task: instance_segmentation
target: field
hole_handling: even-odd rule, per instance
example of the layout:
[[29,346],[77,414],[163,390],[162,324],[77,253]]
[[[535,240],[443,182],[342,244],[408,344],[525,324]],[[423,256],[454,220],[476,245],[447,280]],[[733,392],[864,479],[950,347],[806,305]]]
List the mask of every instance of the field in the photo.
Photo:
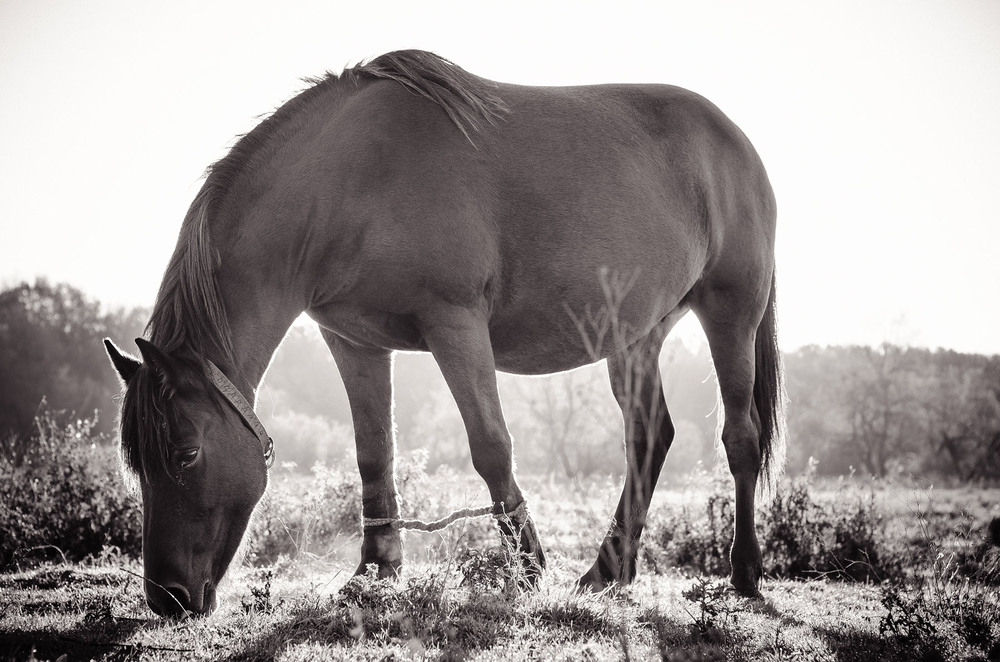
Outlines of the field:
[[[215,659],[744,660],[999,659],[998,552],[982,542],[984,523],[997,514],[1000,489],[935,489],[908,484],[803,478],[783,484],[774,503],[760,509],[759,522],[767,575],[761,602],[739,598],[725,590],[728,489],[725,477],[704,474],[662,488],[655,499],[637,583],[602,595],[576,595],[571,586],[591,562],[618,490],[611,478],[573,487],[553,480],[523,480],[551,566],[539,590],[526,592],[518,588],[516,567],[501,550],[489,519],[459,523],[438,534],[407,533],[405,541],[409,564],[404,579],[391,584],[364,577],[348,582],[358,558],[356,481],[353,472],[319,467],[308,478],[279,469],[246,544],[245,559],[220,590],[221,607],[208,618],[165,620],[154,617],[143,602],[140,564],[132,557],[109,550],[73,564],[49,547],[21,555],[0,578],[0,659]],[[428,474],[419,456],[404,462],[399,474],[405,514],[433,518],[455,508],[479,504],[486,495],[476,479],[449,471]]]

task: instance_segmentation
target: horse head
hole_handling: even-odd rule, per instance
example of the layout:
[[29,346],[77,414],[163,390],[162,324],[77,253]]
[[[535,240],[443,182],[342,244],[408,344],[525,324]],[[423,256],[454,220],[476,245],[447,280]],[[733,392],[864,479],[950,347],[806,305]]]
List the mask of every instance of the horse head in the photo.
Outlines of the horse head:
[[195,358],[164,352],[144,339],[136,339],[142,361],[118,349],[110,340],[104,341],[110,358],[125,387],[120,424],[122,458],[127,470],[139,484],[143,509],[142,548],[145,593],[149,607],[159,615],[177,615],[189,612],[205,614],[216,608],[216,589],[238,549],[252,513],[267,485],[266,460],[256,437],[236,411],[228,405],[214,385],[206,363]]

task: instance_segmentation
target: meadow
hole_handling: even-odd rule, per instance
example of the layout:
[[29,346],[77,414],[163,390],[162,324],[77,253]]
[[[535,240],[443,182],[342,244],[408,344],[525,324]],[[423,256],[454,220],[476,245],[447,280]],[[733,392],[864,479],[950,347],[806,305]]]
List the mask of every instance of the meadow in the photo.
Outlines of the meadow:
[[[759,531],[765,559],[764,599],[751,602],[726,589],[728,542],[731,536],[731,484],[726,474],[702,471],[659,488],[647,528],[637,583],[599,595],[577,595],[573,583],[592,561],[620,485],[614,477],[572,483],[527,475],[522,479],[550,564],[539,590],[523,591],[517,568],[488,518],[460,522],[439,533],[405,533],[408,569],[397,583],[351,577],[359,555],[359,485],[353,461],[315,466],[307,476],[278,466],[245,543],[242,563],[235,564],[220,592],[221,607],[208,618],[159,619],[145,607],[137,552],[138,508],[117,474],[113,449],[89,439],[85,421],[64,427],[52,422],[19,463],[6,459],[0,484],[3,570],[0,576],[0,659],[159,659],[698,660],[986,660],[1000,657],[1000,557],[984,540],[984,525],[996,512],[1000,489],[981,487],[937,488],[907,480],[818,479],[811,472],[784,482],[759,511]],[[478,478],[446,467],[428,472],[425,452],[401,457],[399,480],[404,515],[432,519],[458,508],[481,505],[488,495]]]

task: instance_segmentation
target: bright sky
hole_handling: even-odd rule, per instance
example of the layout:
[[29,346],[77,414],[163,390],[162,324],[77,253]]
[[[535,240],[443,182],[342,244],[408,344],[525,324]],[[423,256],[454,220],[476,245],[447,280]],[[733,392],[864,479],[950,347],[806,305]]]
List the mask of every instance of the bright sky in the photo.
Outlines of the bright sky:
[[742,127],[762,155],[779,200],[778,282],[781,345],[899,342],[1000,354],[1000,3],[993,0],[782,2],[502,2],[191,2],[0,0],[0,284],[41,277],[68,282],[109,304],[151,305],[184,213],[206,167],[264,115],[302,88],[301,79],[397,48],[426,48],[488,78],[526,84],[664,82],[689,87],[713,100]]

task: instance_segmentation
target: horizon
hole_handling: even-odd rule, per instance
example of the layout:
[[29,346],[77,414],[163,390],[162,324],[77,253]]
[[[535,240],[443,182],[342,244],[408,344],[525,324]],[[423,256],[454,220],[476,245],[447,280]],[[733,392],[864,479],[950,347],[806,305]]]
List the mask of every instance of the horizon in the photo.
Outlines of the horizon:
[[[420,47],[439,53],[475,75],[531,85],[654,81],[677,84],[707,96],[745,131],[763,158],[778,197],[778,308],[780,345],[785,352],[804,346],[895,344],[991,355],[1000,353],[1000,309],[995,303],[1000,286],[998,215],[992,197],[1000,173],[1000,67],[1000,4],[980,0],[961,4],[843,3],[829,7],[775,1],[749,8],[735,2],[707,7],[626,3],[611,10],[596,4],[512,5],[492,15],[482,8],[463,17],[468,27],[488,18],[494,29],[480,34],[437,20],[450,4],[396,5],[390,16],[370,16],[357,7],[332,8],[321,3],[293,2],[277,17],[246,4],[145,6],[116,1],[81,8],[44,1],[0,7],[0,86],[15,103],[0,106],[0,231],[0,282],[5,288],[40,277],[69,284],[108,307],[151,307],[183,217],[207,166],[225,154],[234,139],[304,87],[301,80],[398,48]],[[702,337],[690,315],[671,336]]]

